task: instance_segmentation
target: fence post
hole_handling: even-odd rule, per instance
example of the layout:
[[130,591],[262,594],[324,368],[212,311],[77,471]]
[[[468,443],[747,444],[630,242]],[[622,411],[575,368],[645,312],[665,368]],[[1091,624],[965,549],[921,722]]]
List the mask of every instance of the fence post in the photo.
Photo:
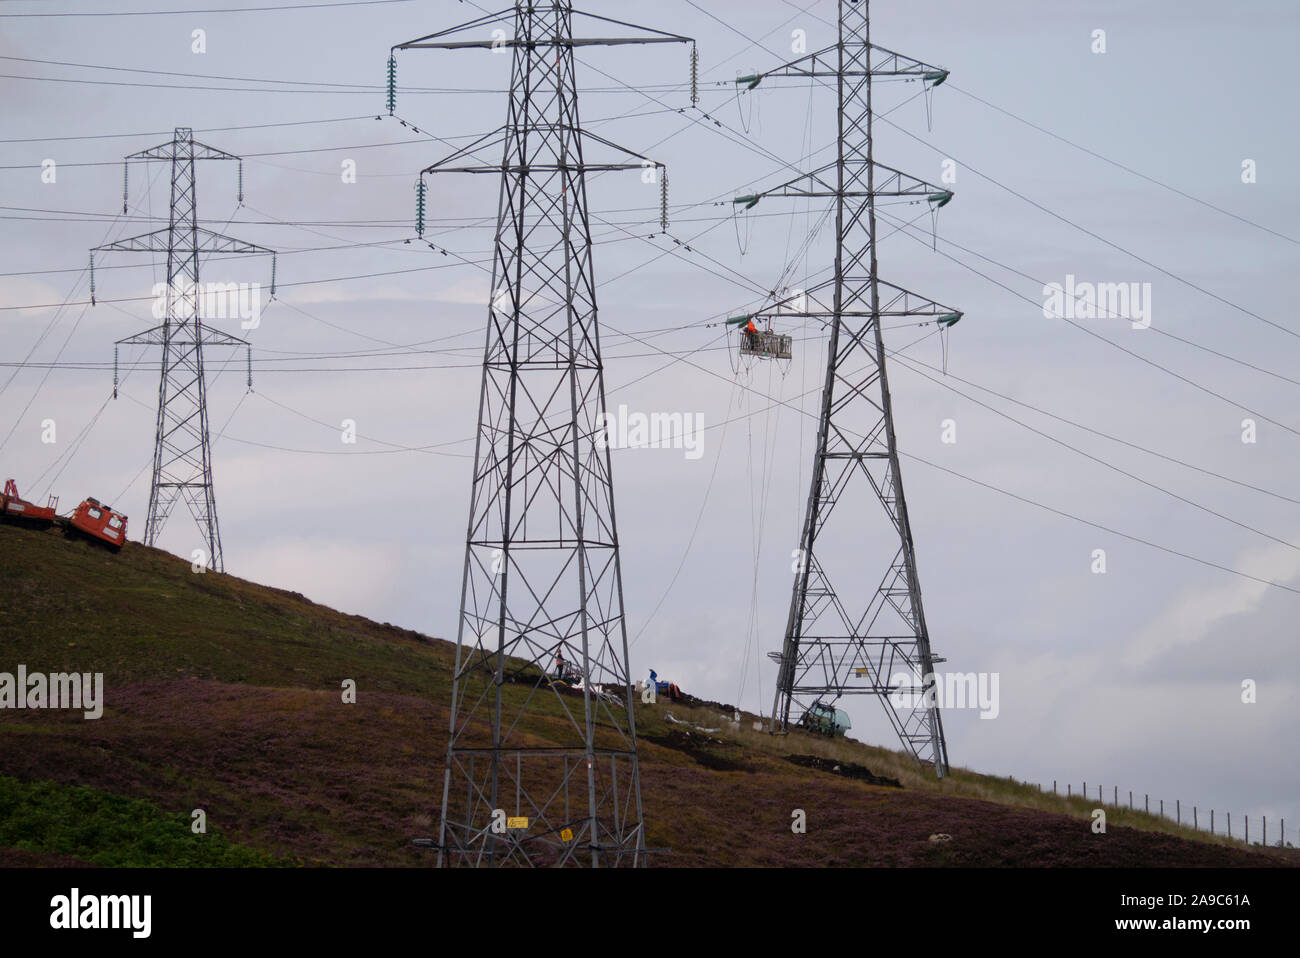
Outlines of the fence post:
[[1161,799],[1160,802],[1160,816],[1163,817],[1164,815],[1164,810],[1163,799]]
[[1198,819],[1198,811],[1196,805],[1193,809],[1194,817],[1194,829],[1199,830]]
[[1057,793],[1057,780],[1053,780],[1053,794],[1056,795]]
[[1226,811],[1227,821],[1227,833],[1229,838],[1231,838],[1231,815],[1230,811]]
[[1212,808],[1211,812],[1210,825],[1210,829],[1212,836],[1214,833],[1214,811]]
[[1262,843],[1264,847],[1267,847],[1267,820],[1266,816],[1263,816],[1262,823]]
[[1071,793],[1072,785],[1071,783],[1067,783],[1067,798],[1071,797]]
[[1130,806],[1130,810],[1133,810],[1133,793],[1130,789],[1129,794]]
[[1087,795],[1086,779],[1082,784],[1083,784],[1081,793],[1086,801]]
[[1113,799],[1113,805],[1118,807],[1118,791],[1117,786],[1114,786]]
[[1104,804],[1103,790],[1101,785],[1099,785],[1099,803]]
[[1244,841],[1249,845],[1249,818],[1248,814],[1244,816]]
[[1144,800],[1145,810],[1149,815],[1149,793],[1144,795]]
[[1180,800],[1176,800],[1176,823],[1181,825],[1181,807]]

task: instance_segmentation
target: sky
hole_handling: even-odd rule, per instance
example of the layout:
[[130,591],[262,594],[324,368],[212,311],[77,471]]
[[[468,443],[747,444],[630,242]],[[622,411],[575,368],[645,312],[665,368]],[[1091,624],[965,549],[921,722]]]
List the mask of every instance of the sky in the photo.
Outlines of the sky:
[[[1028,781],[1097,788],[1300,824],[1300,773],[1291,738],[1300,716],[1300,514],[1295,321],[1284,307],[1298,256],[1294,53],[1300,10],[1288,2],[875,2],[872,41],[952,72],[928,98],[916,83],[877,84],[876,160],[955,191],[934,225],[926,207],[881,207],[880,276],[964,312],[943,350],[932,329],[890,328],[890,384],[929,633],[946,670],[999,675],[998,717],[952,708],[943,715],[952,764]],[[124,218],[122,158],[190,126],[203,143],[243,157],[243,205],[234,163],[199,164],[199,219],[210,228],[276,251],[277,296],[268,302],[268,256],[205,261],[203,279],[262,284],[260,325],[220,327],[253,343],[253,390],[241,351],[208,352],[215,485],[227,571],[369,618],[455,638],[497,193],[493,177],[430,176],[425,240],[413,236],[417,172],[505,122],[510,59],[484,50],[402,52],[395,115],[387,116],[382,85],[390,46],[479,16],[474,4],[435,0],[281,9],[274,3],[122,0],[110,14],[85,0],[11,0],[0,5],[0,308],[0,469],[30,498],[95,496],[127,512],[138,540],[147,509],[158,374],[145,347],[121,346],[119,398],[112,400],[114,342],[153,326],[149,295],[165,264],[147,253],[98,254],[89,307],[88,249],[157,228],[168,204],[165,164],[132,164]],[[834,43],[835,0],[595,2],[579,8],[695,38],[699,53],[699,107],[690,106],[688,50],[676,45],[580,50],[578,72],[585,127],[668,168],[669,233],[659,231],[659,188],[632,172],[595,174],[589,184],[609,408],[701,416],[701,455],[678,449],[616,449],[613,460],[632,675],[654,669],[692,693],[767,714],[791,591],[791,562],[805,507],[827,333],[817,322],[790,320],[794,360],[743,364],[720,321],[754,307],[777,285],[801,289],[827,274],[833,245],[818,201],[766,200],[744,214],[731,202],[833,157],[835,94],[802,81],[774,80],[740,93],[734,80]],[[1146,319],[1045,317],[1045,283],[1138,283]],[[849,702],[855,738],[894,745],[878,702]],[[177,511],[158,544],[186,558],[199,542],[194,524]],[[871,518],[846,511],[843,535]]]

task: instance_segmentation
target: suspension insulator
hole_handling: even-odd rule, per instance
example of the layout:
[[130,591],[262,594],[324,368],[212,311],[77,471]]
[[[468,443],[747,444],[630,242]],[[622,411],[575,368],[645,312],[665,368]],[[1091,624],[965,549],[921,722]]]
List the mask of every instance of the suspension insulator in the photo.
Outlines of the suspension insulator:
[[390,55],[387,66],[387,108],[390,115],[394,115],[396,98],[396,71],[397,69],[395,57]]
[[91,251],[89,255],[89,275],[90,291],[91,305],[95,305],[95,292],[94,269],[93,251]]
[[274,298],[276,291],[276,268],[277,262],[276,257],[276,253],[272,251],[271,281],[270,288],[270,297]]
[[697,105],[699,100],[698,91],[698,51],[694,44],[692,44],[690,54],[690,72],[691,104],[693,107]]
[[242,158],[238,162],[238,167],[237,178],[238,182],[237,191],[237,202],[242,205],[244,201],[243,174]]
[[124,215],[128,212],[128,189],[129,163],[124,160],[123,169],[123,206],[122,211]]
[[416,205],[416,226],[417,236],[423,238],[425,219],[426,189],[426,185],[422,179],[417,182],[416,189],[417,196]]
[[660,187],[661,185],[660,208],[660,219],[661,231],[666,232],[668,227],[668,178],[666,168],[663,168],[661,172]]
[[252,389],[252,377],[251,354],[251,346],[246,347],[247,369],[247,387],[250,392]]
[[116,399],[118,395],[119,375],[118,369],[119,353],[119,347],[115,343],[114,352],[114,365],[113,388],[113,398]]

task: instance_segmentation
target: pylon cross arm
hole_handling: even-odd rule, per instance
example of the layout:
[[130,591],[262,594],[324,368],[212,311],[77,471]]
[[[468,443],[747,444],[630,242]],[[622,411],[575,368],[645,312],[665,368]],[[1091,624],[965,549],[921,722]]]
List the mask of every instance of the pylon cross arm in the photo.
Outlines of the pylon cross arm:
[[[638,34],[610,37],[575,38],[567,36],[530,37],[526,39],[481,37],[483,28],[507,23],[513,26],[516,21],[517,9],[513,7],[506,10],[488,14],[466,23],[396,45],[391,50],[420,49],[466,49],[483,48],[492,49],[522,47],[532,48],[548,46],[573,47],[601,45],[621,45],[682,42],[695,43],[692,38],[578,10],[571,10],[572,15],[642,32]],[[474,39],[449,39],[468,33],[480,34]]]

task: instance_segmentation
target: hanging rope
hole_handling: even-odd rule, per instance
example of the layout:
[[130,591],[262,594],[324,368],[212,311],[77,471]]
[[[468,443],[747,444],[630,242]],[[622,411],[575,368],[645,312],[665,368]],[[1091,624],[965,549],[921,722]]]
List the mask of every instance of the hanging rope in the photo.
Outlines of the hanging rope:
[[[740,122],[745,133],[751,133],[752,122],[757,98],[749,98],[749,112],[747,116],[741,104],[741,92],[740,84],[751,78],[742,76],[738,73],[734,92],[734,96]],[[751,83],[747,89],[752,89],[755,84]]]

